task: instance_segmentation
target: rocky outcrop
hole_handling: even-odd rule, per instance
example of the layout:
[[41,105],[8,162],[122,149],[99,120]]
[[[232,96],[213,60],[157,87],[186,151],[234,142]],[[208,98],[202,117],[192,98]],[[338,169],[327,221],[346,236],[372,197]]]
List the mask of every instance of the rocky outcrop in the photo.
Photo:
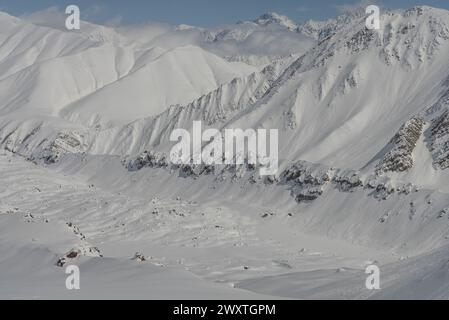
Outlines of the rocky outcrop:
[[328,167],[316,165],[301,161],[290,166],[282,173],[280,183],[290,185],[292,194],[298,202],[304,202],[313,201],[323,194],[325,188],[331,181],[334,174],[334,169]]
[[165,154],[152,151],[151,152],[145,151],[134,159],[130,161],[126,164],[128,171],[136,171],[140,170],[145,167],[156,168],[165,168],[169,166],[169,163]]
[[63,267],[65,264],[77,259],[82,256],[93,257],[102,257],[101,253],[100,255],[100,250],[96,247],[95,247],[83,245],[76,248],[73,248],[66,253],[65,255],[58,259],[56,263],[55,264],[59,267]]
[[346,46],[351,52],[351,53],[355,54],[368,49],[372,42],[373,43],[377,38],[378,40],[378,35],[374,30],[362,29],[355,34],[346,42]]
[[405,123],[403,126],[390,142],[390,151],[386,153],[381,161],[376,168],[376,173],[380,174],[388,172],[403,172],[412,168],[414,163],[412,154],[420,137],[422,135],[425,122],[421,117],[414,117]]
[[355,172],[353,172],[346,175],[338,175],[333,178],[333,181],[336,185],[339,191],[346,192],[351,192],[357,188],[363,186],[363,180],[362,182],[360,175]]
[[434,160],[433,162],[436,167],[444,170],[449,168],[449,110],[446,110],[439,116],[433,120],[430,130],[431,136],[431,141],[430,148],[433,155]]

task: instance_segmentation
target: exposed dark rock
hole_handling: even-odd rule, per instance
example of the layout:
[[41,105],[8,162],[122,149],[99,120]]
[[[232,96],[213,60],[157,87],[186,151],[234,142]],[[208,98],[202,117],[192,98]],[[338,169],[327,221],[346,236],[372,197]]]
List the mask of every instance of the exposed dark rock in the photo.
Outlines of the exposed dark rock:
[[147,260],[145,256],[142,254],[138,252],[136,252],[132,260],[143,262]]
[[447,110],[441,115],[432,121],[432,125],[430,129],[431,135],[431,143],[430,148],[434,158],[434,165],[439,168],[444,170],[449,168],[449,110]]
[[346,175],[340,176],[338,175],[333,178],[333,182],[337,184],[337,187],[340,191],[345,192],[351,192],[355,189],[359,187],[363,186],[363,183],[358,175],[358,174],[355,173],[350,176],[344,176]]
[[376,166],[376,173],[381,174],[387,172],[403,172],[412,168],[414,163],[412,154],[418,141],[422,134],[425,121],[420,117],[414,117],[405,123],[403,126],[390,142],[391,148],[389,152],[384,157],[380,163]]

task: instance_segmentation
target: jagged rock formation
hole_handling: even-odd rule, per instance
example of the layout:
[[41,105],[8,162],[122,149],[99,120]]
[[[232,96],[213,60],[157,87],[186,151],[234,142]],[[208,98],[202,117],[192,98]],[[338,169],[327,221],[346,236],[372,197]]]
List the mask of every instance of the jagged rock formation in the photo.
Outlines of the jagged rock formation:
[[418,187],[410,183],[397,183],[393,186],[389,178],[380,180],[377,174],[366,177],[362,177],[361,173],[353,170],[344,170],[305,161],[299,161],[289,166],[274,176],[260,176],[258,170],[259,166],[249,164],[239,165],[203,165],[187,164],[179,165],[171,164],[166,155],[154,151],[150,151],[123,163],[129,171],[137,171],[144,168],[163,169],[172,174],[176,173],[179,177],[192,179],[196,180],[208,175],[215,175],[214,181],[220,183],[226,181],[234,183],[247,181],[252,184],[267,185],[288,186],[291,194],[298,203],[315,201],[331,187],[341,192],[352,193],[359,189],[369,191],[371,196],[379,200],[387,200],[392,194],[405,195],[418,191]]
[[286,28],[291,31],[295,31],[299,28],[298,27],[295,23],[286,16],[278,14],[274,12],[270,12],[261,16],[253,21],[255,23],[261,26],[266,26],[275,24]]
[[292,186],[291,191],[295,198],[298,202],[311,201],[315,200],[323,194],[326,185],[330,183],[334,173],[334,169],[315,165],[305,162],[299,162],[287,168],[280,176],[281,178],[281,182]]
[[390,151],[386,154],[376,168],[376,173],[381,174],[387,172],[403,172],[413,167],[413,158],[412,154],[416,146],[418,140],[422,134],[425,120],[420,117],[414,117],[405,123],[403,126],[390,142],[391,147]]
[[333,181],[337,186],[338,189],[343,192],[353,192],[356,188],[361,187],[363,187],[363,182],[358,172],[350,172],[348,173],[334,176]]
[[431,143],[431,150],[434,156],[434,165],[439,168],[443,170],[449,168],[449,110],[445,110],[440,116],[433,120],[432,125],[430,129],[432,142]]

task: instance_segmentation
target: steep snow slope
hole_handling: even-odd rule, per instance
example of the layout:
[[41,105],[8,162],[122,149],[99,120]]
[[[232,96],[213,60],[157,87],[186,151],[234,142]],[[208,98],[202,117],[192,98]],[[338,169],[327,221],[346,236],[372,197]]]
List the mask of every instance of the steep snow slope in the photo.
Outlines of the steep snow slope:
[[[193,120],[206,120],[212,127],[263,127],[280,129],[280,154],[285,163],[301,160],[347,169],[363,170],[370,173],[382,159],[388,144],[404,124],[415,116],[424,117],[422,129],[427,128],[437,115],[427,110],[435,104],[444,109],[444,98],[448,88],[449,69],[445,60],[449,49],[448,12],[424,7],[402,13],[388,13],[382,18],[383,31],[369,31],[364,28],[364,18],[354,18],[351,23],[297,60],[286,69],[278,69],[269,80],[265,75],[279,66],[277,62],[260,73],[230,83],[217,92],[206,95],[190,105],[174,107],[157,117],[136,122],[122,128],[116,128],[104,134],[126,137],[127,142],[121,146],[121,138],[106,142],[101,134],[95,138],[92,151],[119,154],[132,154],[152,147],[166,152],[170,146],[168,139],[170,129],[176,126],[190,128]],[[238,92],[244,92],[246,98],[241,100]],[[100,151],[95,145],[109,146]],[[147,128],[145,134],[139,133],[142,127]],[[144,141],[134,141],[141,137],[145,137]],[[217,100],[222,104],[217,110]],[[429,151],[422,149],[425,157]]]
[[88,37],[72,33],[64,33],[54,29],[46,27],[40,27],[8,15],[4,13],[0,13],[0,23],[2,32],[0,34],[0,67],[1,72],[0,79],[4,79],[35,64],[54,58],[59,57],[78,54],[99,44]]
[[[160,113],[172,104],[187,103],[231,80],[254,72],[257,69],[241,63],[230,63],[199,48],[190,47],[178,48],[168,52],[159,48],[142,48],[131,42],[117,42],[105,37],[92,36],[92,32],[86,33],[71,33],[31,24],[3,14],[0,21],[5,27],[1,31],[0,62],[0,90],[2,97],[0,108],[0,114],[10,114],[17,111],[26,116],[32,115],[59,116],[59,112],[64,109],[62,114],[72,120],[78,119],[80,112],[84,117],[79,120],[84,123],[91,119],[92,125],[104,117],[103,124],[118,122],[122,124],[143,117]],[[126,107],[132,98],[135,105],[132,114]],[[77,105],[69,105],[77,101]]]
[[128,123],[134,120],[162,113],[167,107],[177,104],[185,104],[213,90],[222,84],[227,83],[235,78],[244,76],[257,70],[243,63],[230,63],[197,47],[180,47],[164,53],[152,61],[132,71],[125,77],[85,98],[65,107],[61,114],[66,118],[86,123],[90,126],[96,125],[97,118],[103,123],[115,125]]
[[254,126],[285,128],[291,122],[291,129],[281,132],[281,152],[285,158],[293,160],[299,158],[313,162],[326,163],[334,166],[359,169],[365,165],[393,136],[406,120],[429,107],[438,100],[444,90],[449,71],[445,62],[448,51],[448,11],[435,12],[429,9],[410,11],[403,14],[393,13],[383,15],[381,32],[364,30],[364,19],[357,19],[310,51],[290,66],[264,98],[255,106],[252,112],[237,119],[232,125],[239,126],[250,123]]
[[[281,60],[265,68],[261,72],[257,72],[243,78],[238,78],[195,100],[185,106],[173,106],[166,111],[155,117],[141,119],[125,126],[119,126],[103,131],[92,137],[93,141],[89,146],[89,153],[100,154],[133,155],[152,149],[168,152],[170,147],[169,138],[172,130],[178,127],[184,127],[190,129],[192,125],[192,121],[196,119],[204,121],[208,126],[222,126],[223,122],[252,105],[267,92],[273,82],[285,69],[293,58]],[[111,143],[105,143],[105,138]]]
[[[62,31],[67,31],[65,24],[66,24],[67,15],[64,11],[60,11],[58,7],[54,6],[43,10],[22,15],[19,18],[23,21],[39,26],[47,27]],[[118,44],[124,44],[132,42],[132,39],[128,39],[124,37],[114,29],[114,28],[91,23],[81,20],[79,30],[72,30],[71,33],[79,34],[98,42],[110,42]],[[81,16],[85,17],[82,13]]]

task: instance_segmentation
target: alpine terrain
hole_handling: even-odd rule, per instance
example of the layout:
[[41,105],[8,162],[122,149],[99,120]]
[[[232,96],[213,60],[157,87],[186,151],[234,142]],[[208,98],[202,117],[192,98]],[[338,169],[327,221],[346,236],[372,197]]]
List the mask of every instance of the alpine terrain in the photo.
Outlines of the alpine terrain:
[[[423,6],[399,11],[382,11],[379,31],[366,28],[366,12],[356,10],[327,21],[309,21],[300,25],[277,13],[267,13],[254,20],[211,29],[182,25],[148,24],[136,26],[106,27],[82,21],[80,30],[67,31],[62,23],[49,23],[31,15],[18,18],[0,12],[0,299],[89,298],[190,299],[449,299],[449,11]],[[171,132],[180,127],[193,132],[193,121],[202,121],[204,128],[279,129],[279,169],[275,175],[261,176],[256,165],[177,165],[170,162]],[[367,290],[365,267],[376,264],[380,271],[380,290]],[[79,266],[81,290],[66,290],[66,266]]]

